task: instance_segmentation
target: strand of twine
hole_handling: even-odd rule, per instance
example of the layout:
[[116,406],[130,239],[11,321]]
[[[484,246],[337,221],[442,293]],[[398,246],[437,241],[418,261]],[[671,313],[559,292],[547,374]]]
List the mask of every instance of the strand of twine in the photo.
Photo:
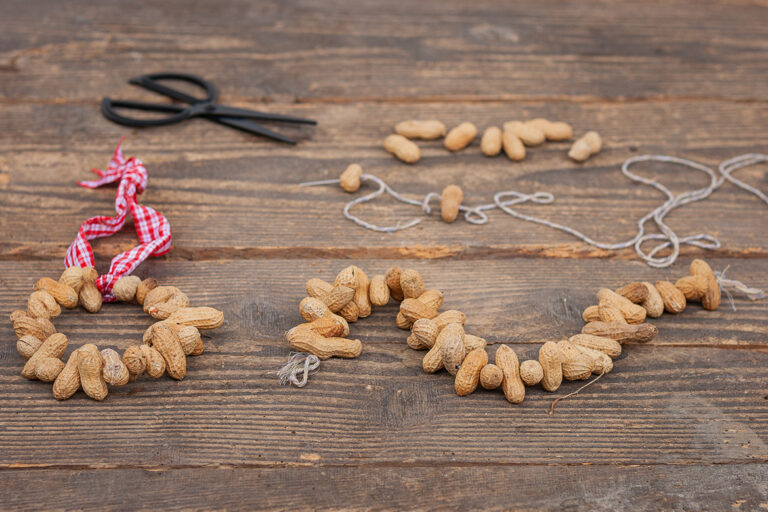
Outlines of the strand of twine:
[[310,374],[316,371],[319,367],[320,361],[317,356],[304,352],[294,353],[290,354],[289,360],[277,373],[280,384],[284,386],[290,383],[300,388],[304,387],[307,383]]
[[[494,195],[494,202],[473,207],[461,205],[459,209],[464,215],[466,221],[478,225],[487,223],[490,219],[485,212],[496,208],[513,217],[529,222],[540,224],[569,234],[592,246],[606,250],[616,250],[633,247],[639,257],[651,267],[662,268],[672,265],[678,258],[681,245],[690,245],[705,249],[716,249],[722,246],[715,237],[705,234],[697,234],[681,238],[664,222],[664,218],[674,209],[707,198],[727,181],[755,195],[768,205],[768,198],[764,193],[732,176],[733,171],[768,160],[768,154],[749,153],[724,161],[718,167],[719,175],[710,167],[688,159],[664,155],[643,155],[630,158],[621,165],[621,172],[630,180],[653,187],[664,194],[668,198],[663,204],[652,210],[638,220],[636,235],[629,240],[617,243],[600,242],[573,228],[541,218],[520,213],[510,207],[523,203],[550,204],[556,199],[549,192],[538,192],[527,194],[512,190],[500,192]],[[710,178],[710,183],[705,187],[681,193],[676,196],[665,186],[658,181],[640,176],[630,171],[630,167],[638,163],[648,161],[670,163],[688,167],[706,173]],[[431,212],[430,201],[440,199],[440,195],[434,192],[428,192],[421,201],[409,198],[395,191],[379,178],[370,174],[362,174],[361,180],[375,183],[379,188],[373,192],[353,200],[346,204],[343,211],[344,216],[362,227],[373,231],[391,233],[410,228],[420,223],[422,219],[416,218],[389,226],[381,226],[370,223],[351,213],[353,207],[375,199],[386,193],[398,201],[421,208],[428,216]],[[300,183],[302,187],[339,184],[338,178]],[[660,232],[647,234],[645,225],[652,220]],[[648,241],[658,241],[657,245],[647,252],[641,247]],[[662,257],[657,256],[658,252],[671,247],[671,254]]]
[[584,389],[590,386],[599,380],[606,373],[602,371],[599,375],[589,382],[580,387],[576,390],[566,395],[556,398],[552,403],[548,412],[549,416],[554,414],[555,407],[560,400],[565,400],[580,393]]

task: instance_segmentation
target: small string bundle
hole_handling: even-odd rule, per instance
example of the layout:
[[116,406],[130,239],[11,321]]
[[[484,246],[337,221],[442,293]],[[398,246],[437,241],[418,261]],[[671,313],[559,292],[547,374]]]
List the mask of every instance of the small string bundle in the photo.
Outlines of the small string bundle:
[[[522,214],[511,207],[524,203],[549,204],[555,200],[554,195],[545,191],[527,194],[512,190],[495,193],[492,203],[469,207],[461,204],[459,208],[467,222],[479,225],[488,223],[489,217],[485,212],[496,208],[513,217],[542,225],[565,232],[592,246],[606,250],[616,250],[633,247],[639,257],[651,267],[662,268],[672,265],[678,258],[681,245],[690,245],[705,249],[717,249],[721,247],[719,240],[713,236],[702,233],[681,237],[665,223],[665,218],[672,210],[707,198],[727,181],[755,195],[768,205],[768,195],[732,176],[736,170],[762,162],[768,161],[768,154],[751,153],[738,156],[718,165],[719,175],[709,166],[687,159],[664,155],[643,155],[630,158],[621,165],[621,172],[631,180],[655,188],[667,197],[666,201],[637,220],[637,233],[633,238],[619,243],[600,242],[573,228],[538,217]],[[428,216],[431,212],[430,201],[441,198],[439,194],[432,192],[427,193],[422,200],[411,199],[397,192],[378,177],[370,174],[362,174],[359,180],[372,182],[378,186],[378,190],[346,203],[343,212],[344,216],[362,227],[374,231],[391,233],[410,228],[420,223],[422,219],[416,218],[390,226],[381,226],[365,221],[351,212],[353,207],[373,200],[386,193],[398,201],[421,208]],[[670,163],[684,166],[706,173],[710,178],[710,183],[705,187],[688,191],[675,195],[664,185],[658,181],[640,176],[629,170],[636,163],[648,161]],[[301,183],[302,187],[339,184],[339,178]],[[652,220],[661,233],[646,233],[646,224]],[[657,245],[647,252],[643,250],[643,243],[656,240]],[[671,249],[670,255],[658,256],[659,251]]]
[[307,383],[310,374],[316,371],[319,367],[320,361],[317,356],[304,352],[298,353],[294,352],[290,354],[289,360],[277,373],[280,384],[284,386],[290,383],[300,388],[304,387]]

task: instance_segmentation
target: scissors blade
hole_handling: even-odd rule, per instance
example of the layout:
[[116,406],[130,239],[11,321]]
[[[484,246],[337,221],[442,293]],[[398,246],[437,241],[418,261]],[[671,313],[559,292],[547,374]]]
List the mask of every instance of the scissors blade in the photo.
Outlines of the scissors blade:
[[209,117],[210,120],[221,124],[239,129],[249,133],[260,135],[276,140],[290,144],[296,144],[296,141],[279,133],[275,132],[252,121],[245,119],[222,117]]
[[212,110],[208,111],[204,115],[208,116],[223,117],[235,117],[273,121],[278,121],[292,123],[317,125],[316,121],[309,119],[285,115],[261,112],[247,109],[243,109],[218,105],[214,105]]

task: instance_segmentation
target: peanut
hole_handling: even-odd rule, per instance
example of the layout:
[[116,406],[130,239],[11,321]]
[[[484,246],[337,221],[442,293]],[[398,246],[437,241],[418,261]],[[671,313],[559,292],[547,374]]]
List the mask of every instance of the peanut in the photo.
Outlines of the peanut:
[[628,323],[623,315],[619,309],[615,307],[610,303],[604,300],[600,300],[598,307],[598,312],[599,320],[606,322],[611,322]]
[[134,377],[143,374],[147,367],[147,362],[141,347],[142,346],[134,345],[128,347],[124,352],[122,360],[129,372]]
[[400,311],[405,319],[412,323],[419,319],[426,318],[431,319],[438,316],[437,310],[429,307],[419,300],[411,298],[407,298],[400,304]]
[[64,368],[65,364],[58,358],[49,357],[41,359],[35,369],[35,378],[43,382],[53,382]]
[[577,346],[567,341],[561,341],[557,343],[562,354],[562,369],[563,377],[568,380],[585,380],[590,376],[594,368],[592,360],[578,349]]
[[192,326],[181,326],[177,334],[185,354],[195,356],[202,354],[204,351],[204,345],[198,329]]
[[409,337],[409,346],[416,349],[427,348],[431,348],[434,344],[438,334],[437,324],[433,320],[422,318],[415,321],[412,326],[412,333]]
[[385,306],[389,302],[390,296],[390,291],[387,285],[385,276],[381,274],[376,274],[371,280],[369,288],[369,298],[371,303],[376,306]]
[[168,318],[168,322],[183,325],[193,326],[201,330],[206,329],[213,329],[222,325],[224,320],[223,312],[211,307],[194,307],[190,308],[182,308],[171,314]]
[[477,348],[470,351],[464,359],[455,377],[454,384],[455,390],[458,396],[465,396],[470,394],[476,390],[480,379],[481,372],[488,362],[488,356],[484,348]]
[[148,375],[153,378],[158,378],[162,376],[166,369],[166,365],[165,360],[158,350],[148,345],[141,345],[140,347],[145,363],[145,370]]
[[458,323],[463,326],[466,322],[466,316],[461,311],[455,310],[446,310],[434,318],[435,323],[437,327],[438,331],[442,330],[445,326],[451,323]]
[[189,297],[174,286],[158,286],[147,293],[143,302],[143,310],[154,318],[162,320],[166,319],[173,313],[181,309],[189,306]]
[[355,289],[344,286],[334,286],[322,280],[314,278],[307,281],[306,285],[306,289],[309,295],[319,299],[325,303],[332,312],[341,314],[346,319],[352,321],[356,321],[358,312],[356,305],[352,303],[355,293]]
[[505,153],[510,160],[516,161],[520,161],[524,159],[526,155],[526,150],[523,143],[518,136],[513,133],[505,130],[502,135],[502,143]]
[[564,122],[554,122],[541,118],[537,118],[531,120],[526,123],[531,125],[543,131],[547,140],[552,141],[560,141],[572,139],[573,134],[571,126]]
[[582,317],[585,322],[597,321],[600,320],[599,309],[599,305],[594,305],[586,307],[582,314]]
[[332,313],[325,303],[324,303],[319,299],[311,297],[307,297],[302,300],[299,306],[299,310],[302,317],[308,322],[322,318],[329,317],[342,326],[342,331],[341,336],[346,337],[349,333],[349,325],[345,319],[339,315]]
[[78,370],[81,386],[86,395],[95,400],[102,401],[108,394],[108,389],[102,373],[103,367],[103,360],[96,346],[92,344],[86,344],[79,348],[80,353],[78,360]]
[[96,285],[96,281],[98,278],[98,274],[94,267],[82,267],[82,273],[83,279],[82,286],[79,293],[79,303],[89,312],[96,313],[101,309],[103,301],[101,293]]
[[417,297],[419,301],[423,303],[430,308],[437,310],[442,307],[444,298],[441,291],[433,289],[429,289],[431,290],[427,290]]
[[448,324],[437,337],[443,337],[440,347],[443,364],[444,368],[452,375],[456,375],[466,354],[464,344],[464,337],[465,335],[463,327],[459,324]]
[[707,281],[705,277],[701,275],[690,275],[679,279],[675,282],[675,286],[683,293],[687,301],[699,301],[706,294],[707,286]]
[[353,289],[353,290],[358,286],[359,280],[359,273],[360,269],[353,265],[349,265],[351,266],[346,267],[339,272],[336,277],[333,284],[335,286],[341,286]]
[[443,189],[440,202],[441,208],[441,215],[444,222],[449,223],[454,222],[459,213],[459,209],[463,200],[463,192],[461,188],[455,185],[449,185]]
[[598,375],[611,372],[613,368],[613,361],[608,355],[600,351],[574,344],[572,345],[591,360],[592,368],[592,373]]
[[25,335],[18,339],[17,344],[17,350],[20,355],[26,359],[28,359],[39,349],[43,342],[43,341],[36,337],[32,335]]
[[563,355],[561,350],[557,343],[549,341],[542,345],[539,351],[539,361],[543,370],[543,377],[541,382],[543,389],[550,392],[554,392],[560,387],[563,378],[562,367]]
[[598,301],[604,301],[609,304],[618,309],[628,323],[635,324],[641,323],[645,320],[647,312],[643,307],[635,304],[626,298],[606,288],[602,288],[597,294]]
[[78,295],[83,285],[83,268],[74,266],[73,267],[69,267],[64,270],[59,279],[60,283],[70,286]]
[[543,378],[543,368],[539,362],[535,360],[525,360],[520,365],[520,377],[526,386],[533,386],[539,383]]
[[425,350],[431,347],[424,344],[422,340],[417,337],[412,333],[407,337],[406,342],[409,347],[415,350]]
[[660,294],[653,284],[649,282],[643,282],[648,291],[648,296],[641,304],[646,310],[648,317],[657,318],[663,314],[664,310],[664,304]]
[[68,285],[49,278],[41,278],[36,285],[36,289],[48,292],[55,299],[57,303],[66,308],[70,309],[76,307],[78,303],[77,293]]
[[689,269],[691,274],[703,276],[707,282],[707,286],[705,294],[701,299],[702,307],[707,310],[715,310],[719,307],[721,300],[721,291],[714,273],[709,265],[704,261],[700,259],[694,259],[691,263]]
[[54,397],[58,400],[65,400],[72,396],[80,387],[80,378],[78,366],[80,351],[81,350],[77,349],[71,353],[66,365],[55,379],[52,390]]
[[390,290],[391,297],[395,300],[400,301],[404,298],[400,280],[402,271],[397,267],[393,267],[388,269],[385,276],[385,280]]
[[320,335],[326,337],[344,337],[345,328],[346,322],[343,324],[337,321],[332,316],[325,316],[304,324],[299,324],[306,327]]
[[[427,373],[435,373],[444,367],[444,364],[442,352],[442,345],[445,341],[448,335],[456,334],[457,329],[453,328],[447,332],[444,327],[438,334],[431,348],[425,355],[422,362],[422,368]],[[455,324],[447,324],[451,326]]]
[[533,124],[520,122],[521,121],[510,121],[504,123],[503,126],[504,131],[515,135],[527,146],[537,146],[543,143],[547,139],[543,131]]
[[520,377],[519,362],[516,354],[508,345],[500,345],[497,350],[495,356],[495,364],[502,370],[503,378],[501,386],[507,400],[511,403],[515,404],[520,403],[524,400],[525,394],[525,387]]
[[446,136],[444,142],[444,147],[450,151],[455,152],[463,149],[469,145],[473,141],[477,134],[477,128],[472,122],[464,122],[450,130]]
[[345,191],[351,193],[357,191],[361,185],[362,167],[358,164],[354,163],[349,165],[341,175],[339,180],[341,188]]
[[622,296],[636,304],[641,304],[648,298],[649,291],[645,284],[641,282],[634,282],[624,286],[624,287],[615,290],[615,293]]
[[104,363],[102,374],[106,383],[113,386],[121,386],[127,384],[130,378],[130,374],[128,369],[116,351],[110,348],[101,350],[100,354]]
[[615,340],[611,338],[604,337],[587,334],[577,334],[569,338],[569,341],[575,345],[600,351],[613,358],[617,357],[622,353],[621,344]]
[[137,288],[135,296],[138,303],[143,305],[147,294],[152,290],[158,286],[157,280],[153,278],[147,278],[141,282]]
[[444,124],[438,120],[409,120],[398,123],[395,127],[396,133],[410,139],[415,139],[432,140],[444,136],[446,132],[446,128]]
[[362,269],[355,267],[357,275],[357,285],[355,289],[355,294],[352,300],[358,309],[358,317],[363,318],[370,316],[372,309],[371,302],[369,296],[370,280],[366,273]]
[[482,369],[480,373],[480,383],[483,388],[487,390],[497,389],[501,385],[503,378],[503,374],[500,368],[494,364],[486,364]]
[[474,335],[465,334],[464,338],[465,354],[469,352],[478,348],[485,349],[487,342],[485,339]]
[[644,343],[649,341],[655,336],[658,331],[656,327],[651,324],[645,323],[632,325],[619,323],[609,323],[598,321],[594,321],[585,325],[582,329],[582,334],[589,334],[614,339],[620,343],[631,342],[635,342]]
[[290,330],[286,334],[286,338],[293,349],[304,352],[308,352],[323,360],[331,357],[354,358],[358,357],[362,350],[362,344],[360,340],[350,340],[345,338],[333,337],[326,338],[303,326],[297,326]]
[[573,161],[582,162],[586,160],[591,156],[598,153],[601,149],[602,145],[602,140],[599,134],[594,131],[589,131],[574,143],[568,153],[568,155]]
[[35,318],[31,316],[25,311],[18,310],[11,313],[10,317],[15,332],[18,338],[31,335],[43,341],[56,332],[54,325],[47,318]]
[[395,323],[397,327],[401,329],[406,330],[410,329],[413,323],[413,322],[405,317],[402,312],[398,312]]
[[669,281],[657,281],[655,286],[662,298],[665,310],[669,313],[676,314],[680,313],[686,308],[686,300],[684,294]]
[[30,316],[37,318],[43,318],[47,319],[54,318],[60,315],[61,311],[61,308],[52,295],[45,291],[35,291],[29,297],[27,305],[27,311]]
[[423,294],[426,290],[422,276],[418,271],[411,269],[406,269],[401,272],[400,283],[404,298],[417,298]]
[[410,140],[401,135],[393,134],[386,137],[384,144],[386,150],[400,160],[406,163],[417,163],[420,159],[420,150],[418,146]]
[[491,157],[498,155],[501,151],[502,145],[502,132],[497,126],[493,126],[487,128],[484,132],[481,139],[481,150],[484,155]]
[[178,337],[174,330],[166,324],[162,322],[155,325],[152,338],[152,346],[162,355],[166,365],[166,371],[171,378],[178,380],[182,380],[186,374],[186,357]]
[[117,281],[113,287],[113,294],[118,301],[125,302],[131,302],[135,299],[137,290],[142,281],[138,276],[131,275],[127,276],[121,276]]

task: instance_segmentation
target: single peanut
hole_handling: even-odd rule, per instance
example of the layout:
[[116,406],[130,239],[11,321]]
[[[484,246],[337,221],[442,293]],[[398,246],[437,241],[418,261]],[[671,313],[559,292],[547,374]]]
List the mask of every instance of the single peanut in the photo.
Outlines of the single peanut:
[[668,281],[657,281],[655,286],[662,298],[665,309],[668,313],[677,314],[682,312],[686,306],[686,300],[684,294],[675,285]]
[[438,334],[431,348],[425,355],[422,362],[422,368],[427,373],[435,373],[444,367],[444,364],[442,352],[442,345],[445,341],[448,335],[454,333],[453,330],[446,332],[444,327]]
[[592,373],[598,375],[612,372],[613,366],[613,361],[608,355],[600,351],[579,345],[571,344],[584,355],[590,359],[592,367]]
[[81,267],[73,266],[65,269],[59,278],[59,282],[66,285],[70,286],[78,295],[83,285],[83,270]]
[[503,374],[500,368],[494,364],[486,364],[482,369],[480,373],[480,385],[487,390],[492,390],[498,388],[501,384],[503,380]]
[[446,127],[440,120],[408,120],[398,123],[395,128],[396,133],[410,139],[415,139],[432,140],[444,136],[446,132]]
[[104,364],[102,372],[103,377],[106,383],[113,386],[121,386],[126,384],[129,382],[130,374],[128,369],[116,351],[110,348],[102,349],[100,353]]
[[45,291],[35,291],[29,297],[27,305],[27,311],[30,316],[37,318],[43,318],[47,319],[54,318],[60,315],[61,311],[61,308],[52,295]]
[[446,310],[433,319],[437,327],[438,331],[442,330],[446,325],[453,323],[458,323],[463,326],[466,322],[466,316],[461,311],[455,310]]
[[615,290],[615,293],[622,296],[636,304],[642,304],[647,299],[649,291],[645,284],[641,282],[633,282]]
[[417,163],[420,159],[420,149],[415,143],[401,135],[393,134],[386,137],[384,144],[385,149],[400,160],[406,163]]
[[520,403],[524,400],[525,394],[525,387],[520,375],[519,362],[516,354],[508,345],[500,345],[497,350],[495,356],[495,363],[501,370],[503,374],[502,389],[507,400],[511,403],[515,404]]
[[425,291],[416,298],[423,303],[428,307],[437,310],[442,307],[444,298],[443,294],[439,290],[431,289]]
[[415,321],[412,326],[409,345],[417,350],[423,348],[431,348],[434,344],[439,332],[436,323],[430,319],[422,318]]
[[138,276],[131,275],[127,276],[121,276],[114,285],[112,290],[113,294],[118,301],[125,302],[131,302],[135,299],[137,290],[142,281]]
[[573,134],[571,126],[564,122],[554,122],[541,118],[537,118],[526,122],[526,124],[529,124],[543,131],[547,140],[552,141],[560,141],[572,139]]
[[28,359],[39,349],[43,342],[43,341],[35,336],[27,334],[23,336],[17,340],[17,350],[20,355],[26,359]]
[[135,296],[136,299],[139,304],[143,305],[146,297],[149,292],[158,286],[157,280],[153,278],[147,278],[142,281],[137,288]]
[[69,286],[49,278],[41,278],[36,285],[36,289],[46,291],[55,299],[57,303],[66,308],[70,309],[76,307],[78,303],[78,297],[76,292]]
[[202,354],[204,351],[204,345],[199,330],[193,326],[180,326],[177,335],[185,355],[189,355],[196,356]]
[[476,348],[468,353],[461,364],[461,366],[456,374],[454,382],[455,390],[458,396],[465,396],[475,391],[479,382],[481,372],[488,362],[488,356],[484,348]]
[[511,121],[503,123],[503,131],[512,133],[518,137],[526,146],[537,146],[543,143],[546,139],[545,133],[543,131],[533,124],[520,122],[521,121]]
[[465,334],[464,339],[465,355],[471,351],[480,348],[484,349],[487,345],[487,341],[483,338],[473,335],[469,334]]
[[157,323],[153,331],[152,342],[152,346],[162,355],[166,365],[166,371],[171,378],[178,380],[182,380],[186,374],[186,356],[177,335],[171,327],[163,323]]
[[707,291],[707,279],[702,275],[690,275],[679,279],[675,282],[675,286],[682,292],[687,301],[700,301]]
[[526,155],[526,150],[523,143],[518,136],[513,133],[505,130],[502,135],[502,143],[505,153],[510,160],[516,161],[520,161],[524,159]]
[[82,267],[82,273],[83,279],[82,286],[79,293],[79,302],[89,313],[96,313],[102,308],[103,300],[101,293],[96,285],[96,281],[98,278],[98,274],[94,267]]
[[404,298],[417,298],[426,292],[422,275],[418,271],[411,269],[406,269],[401,272],[400,279],[400,283]]
[[341,175],[339,180],[341,188],[345,191],[351,193],[357,191],[361,185],[362,167],[358,164],[354,163],[349,165]]
[[371,280],[369,288],[369,298],[371,303],[376,306],[385,306],[389,302],[390,296],[390,291],[386,281],[385,276],[381,274],[376,274]]
[[706,279],[707,283],[706,291],[701,300],[702,307],[707,310],[715,310],[719,307],[721,300],[721,291],[717,280],[710,266],[704,260],[698,259],[694,259],[691,263],[689,268],[691,275],[698,275],[702,276]]
[[358,309],[358,316],[361,318],[369,317],[372,311],[372,307],[369,295],[370,280],[366,273],[360,268],[355,266],[357,278],[357,286],[354,288],[355,292],[353,300]]
[[599,305],[594,305],[586,307],[582,314],[582,317],[585,322],[597,321],[600,320],[599,309]]
[[81,386],[86,395],[95,400],[101,401],[107,397],[108,393],[107,385],[103,377],[103,359],[96,346],[92,344],[86,344],[79,348],[80,353],[78,360],[78,370]]
[[213,329],[222,325],[224,320],[223,312],[211,307],[192,307],[179,309],[168,317],[168,322],[175,323],[181,325],[190,325],[202,330],[207,329]]
[[617,341],[611,338],[604,337],[587,334],[577,334],[569,338],[569,341],[575,345],[600,351],[613,358],[618,357],[622,352],[621,344]]
[[614,339],[620,343],[631,342],[635,342],[644,343],[649,341],[655,336],[658,331],[654,325],[646,323],[632,325],[620,323],[609,323],[598,321],[594,321],[585,325],[582,329],[582,334],[589,334]]
[[385,276],[385,280],[390,290],[390,294],[393,299],[400,302],[404,298],[403,293],[401,286],[401,276],[402,270],[398,267],[393,267],[388,269]]
[[621,311],[610,303],[604,300],[600,300],[598,307],[598,312],[599,320],[606,322],[613,322],[628,323],[625,318]]
[[144,344],[140,346],[146,365],[145,370],[148,375],[153,378],[158,378],[162,376],[166,369],[166,363],[164,358],[156,348]]
[[520,365],[520,376],[525,385],[529,386],[533,386],[539,383],[543,378],[543,368],[538,360],[525,360]]
[[575,161],[582,162],[586,160],[591,156],[598,153],[601,149],[602,145],[602,140],[599,134],[594,131],[589,131],[574,143],[569,151],[568,156]]
[[74,395],[80,387],[80,378],[78,366],[80,353],[78,348],[71,353],[67,362],[62,370],[55,379],[52,390],[54,397],[58,400],[64,400]]
[[643,307],[633,303],[631,301],[607,288],[604,288],[598,291],[597,296],[599,302],[605,302],[618,309],[628,323],[633,324],[637,324],[641,323],[645,320],[647,313]]
[[292,348],[298,351],[311,353],[323,360],[331,357],[354,358],[358,357],[362,350],[362,345],[361,341],[356,339],[352,340],[336,337],[324,337],[305,327],[299,326],[289,330],[286,334],[286,338]]
[[567,341],[561,341],[557,343],[562,354],[562,369],[563,377],[568,380],[586,380],[592,373],[594,366],[591,358],[587,356],[577,348],[577,346]]
[[440,202],[442,219],[447,223],[452,223],[458,215],[461,204],[463,200],[463,192],[461,188],[455,185],[449,185],[443,189]]
[[412,323],[419,319],[426,318],[431,319],[438,316],[437,310],[429,307],[417,299],[407,298],[400,304],[400,312],[406,319]]
[[551,392],[556,391],[561,385],[563,377],[562,369],[563,355],[561,350],[557,343],[550,341],[543,344],[539,351],[539,361],[542,367],[543,373],[543,377],[541,383],[544,390]]
[[451,375],[456,375],[461,365],[465,355],[464,338],[465,335],[463,327],[459,324],[448,324],[437,337],[443,337],[440,347],[443,366]]
[[337,275],[334,281],[333,286],[343,286],[354,290],[357,286],[359,282],[359,273],[360,269],[354,265],[350,265],[341,270]]
[[143,374],[147,367],[147,362],[141,347],[137,345],[133,345],[126,348],[122,357],[122,360],[129,372],[134,378],[137,376]]
[[477,127],[472,123],[468,122],[464,122],[450,130],[446,136],[444,142],[444,147],[450,151],[458,151],[463,149],[473,141],[477,134]]
[[498,155],[501,151],[502,145],[502,132],[497,126],[491,126],[486,129],[483,134],[481,140],[481,150],[484,155],[491,157]]
[[664,313],[664,306],[663,299],[654,285],[649,282],[644,282],[641,284],[645,285],[648,291],[648,296],[641,304],[645,310],[646,308],[647,316],[653,318],[658,318]]

